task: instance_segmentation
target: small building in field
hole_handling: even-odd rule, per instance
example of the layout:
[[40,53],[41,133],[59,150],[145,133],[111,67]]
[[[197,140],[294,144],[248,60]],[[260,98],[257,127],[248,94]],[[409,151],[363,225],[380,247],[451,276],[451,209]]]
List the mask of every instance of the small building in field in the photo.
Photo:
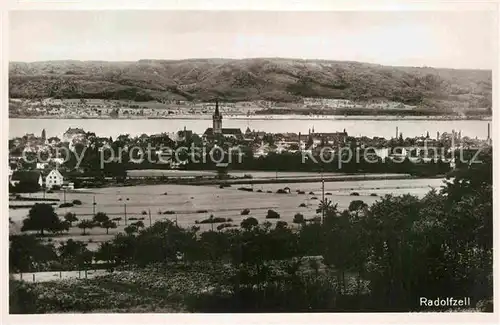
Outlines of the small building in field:
[[64,178],[60,172],[56,169],[54,169],[46,176],[45,180],[45,184],[47,189],[51,189],[52,187],[57,186],[62,187],[64,183]]

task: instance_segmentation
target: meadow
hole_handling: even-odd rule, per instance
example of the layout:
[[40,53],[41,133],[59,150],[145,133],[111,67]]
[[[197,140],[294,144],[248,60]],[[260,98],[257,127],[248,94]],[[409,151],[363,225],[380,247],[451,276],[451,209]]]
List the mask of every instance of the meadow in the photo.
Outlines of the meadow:
[[[110,239],[119,232],[123,232],[125,227],[125,211],[129,223],[136,221],[129,218],[144,218],[143,222],[146,226],[159,220],[172,220],[182,227],[189,227],[208,217],[212,214],[216,217],[231,218],[234,225],[238,226],[242,220],[250,216],[262,222],[266,220],[267,210],[272,209],[280,214],[280,220],[285,221],[291,226],[295,213],[302,213],[306,219],[314,217],[321,198],[321,182],[313,183],[261,184],[253,186],[253,192],[238,190],[239,187],[251,188],[251,185],[235,185],[231,187],[176,185],[149,185],[129,187],[113,187],[98,189],[89,189],[45,194],[45,198],[59,198],[61,203],[76,200],[80,200],[83,204],[65,208],[56,207],[56,212],[61,218],[68,212],[75,213],[79,221],[93,218],[95,197],[95,212],[104,212],[111,218],[122,217],[117,228],[109,230],[109,235],[104,228],[94,228],[86,231],[87,235],[82,235],[82,230],[76,227],[77,222],[70,228],[69,232],[51,239],[55,242],[64,241],[70,238],[89,242],[88,249],[96,250],[99,243]],[[433,187],[438,189],[443,183],[443,179],[410,179],[404,180],[349,181],[325,183],[325,198],[338,205],[339,209],[346,209],[352,200],[362,200],[370,206],[380,197],[387,194],[397,195],[410,194],[422,197]],[[14,223],[11,227],[11,233],[18,233],[22,224],[30,209],[9,209],[9,216]],[[290,194],[278,194],[276,190],[290,187]],[[202,231],[211,229],[212,224],[198,224]],[[31,204],[31,202],[10,201],[10,204]],[[249,215],[241,215],[242,209],[250,209]],[[34,193],[30,197],[43,197],[43,193]],[[351,196],[352,192],[357,192],[360,196]],[[166,210],[173,214],[164,214]],[[219,224],[213,224],[214,230]],[[268,221],[276,223],[276,219]],[[303,190],[304,194],[296,193]],[[303,202],[305,206],[300,206]]]

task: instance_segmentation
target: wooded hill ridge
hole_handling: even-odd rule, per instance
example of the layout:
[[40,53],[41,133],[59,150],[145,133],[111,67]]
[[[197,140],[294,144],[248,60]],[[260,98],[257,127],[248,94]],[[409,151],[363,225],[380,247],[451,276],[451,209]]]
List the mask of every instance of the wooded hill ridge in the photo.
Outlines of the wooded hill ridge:
[[134,62],[79,61],[9,62],[9,92],[11,98],[93,98],[144,101],[155,100],[162,101],[169,100],[208,101],[218,98],[227,102],[265,100],[277,102],[299,102],[305,97],[344,99],[359,101],[392,101],[424,108],[433,108],[445,111],[459,111],[492,108],[492,72],[488,70],[464,70],[422,67],[395,67],[356,62],[275,58],[257,58],[253,59],[198,59],[176,60],[141,60]]

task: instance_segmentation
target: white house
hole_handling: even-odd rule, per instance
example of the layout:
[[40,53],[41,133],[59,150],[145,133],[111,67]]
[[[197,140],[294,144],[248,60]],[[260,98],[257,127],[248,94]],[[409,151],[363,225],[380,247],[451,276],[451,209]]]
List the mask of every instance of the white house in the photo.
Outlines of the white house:
[[56,185],[59,186],[63,186],[64,180],[64,178],[60,172],[56,169],[54,169],[47,175],[45,180],[46,188],[49,189]]

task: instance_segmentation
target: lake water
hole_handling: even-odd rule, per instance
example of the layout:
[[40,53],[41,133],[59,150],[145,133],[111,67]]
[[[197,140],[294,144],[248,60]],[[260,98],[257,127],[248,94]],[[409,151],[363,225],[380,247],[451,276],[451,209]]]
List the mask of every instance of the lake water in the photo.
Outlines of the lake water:
[[[244,132],[247,127],[254,130],[276,133],[292,132],[305,134],[313,127],[315,132],[333,132],[346,130],[351,136],[366,136],[371,137],[378,136],[390,138],[395,136],[397,126],[404,137],[412,137],[424,135],[428,132],[434,138],[437,132],[461,131],[463,136],[474,138],[486,139],[489,120],[403,120],[347,119],[303,119],[274,119],[262,120],[237,118],[231,119],[226,117],[223,121],[223,127],[232,128],[239,128]],[[9,138],[22,136],[28,133],[41,134],[42,128],[46,130],[47,137],[55,136],[60,137],[70,127],[79,127],[88,132],[95,132],[97,135],[114,138],[121,134],[129,134],[133,136],[144,134],[154,134],[164,132],[174,132],[185,128],[199,134],[203,133],[207,128],[212,126],[211,120],[207,119],[190,119],[122,119],[118,120],[106,119],[9,119]]]

